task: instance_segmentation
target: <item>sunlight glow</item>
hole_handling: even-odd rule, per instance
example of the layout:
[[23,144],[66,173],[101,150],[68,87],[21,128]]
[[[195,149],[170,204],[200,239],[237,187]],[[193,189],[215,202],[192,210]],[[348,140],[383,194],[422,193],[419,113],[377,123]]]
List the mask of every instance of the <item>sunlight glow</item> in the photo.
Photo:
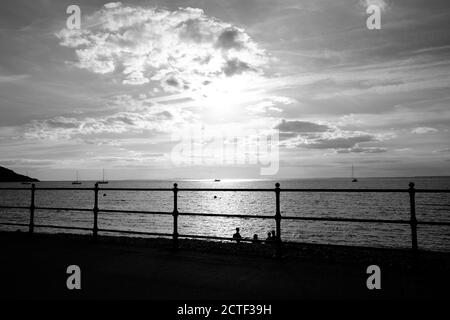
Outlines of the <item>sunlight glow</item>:
[[208,117],[216,118],[218,120],[227,118],[228,120],[233,119],[238,119],[242,116],[243,110],[245,107],[261,99],[261,92],[254,89],[253,82],[258,77],[246,75],[242,75],[231,78],[227,77],[217,79],[212,83],[206,86],[200,91],[193,92],[192,95],[193,100],[203,109],[203,114]]

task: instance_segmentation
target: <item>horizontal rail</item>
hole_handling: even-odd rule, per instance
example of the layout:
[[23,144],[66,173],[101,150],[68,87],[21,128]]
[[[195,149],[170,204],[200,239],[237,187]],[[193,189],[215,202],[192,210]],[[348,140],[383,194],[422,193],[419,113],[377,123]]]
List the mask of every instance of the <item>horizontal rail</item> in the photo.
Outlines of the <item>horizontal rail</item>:
[[98,231],[105,232],[117,233],[132,234],[148,235],[153,236],[164,236],[171,237],[172,235],[173,234],[165,233],[151,232],[133,231],[129,230],[111,229],[98,229]]
[[[236,241],[236,239],[228,237],[211,236],[205,235],[196,235],[180,234],[179,237],[184,238],[189,238],[208,239],[221,240],[232,241]],[[245,242],[249,242],[253,241],[253,239],[245,238],[240,238],[239,241]],[[258,240],[262,242],[264,240]]]
[[28,224],[20,223],[16,223],[4,222],[0,222],[0,225],[18,226],[28,227]]
[[97,190],[108,191],[172,191],[172,188],[100,188]]
[[247,188],[179,188],[178,191],[193,192],[197,191],[216,192],[273,192],[274,190],[275,189],[265,188],[259,188],[255,189]]
[[417,224],[422,225],[431,225],[440,226],[438,225],[445,226],[450,226],[450,222],[438,221],[434,222],[436,221],[418,221]]
[[74,187],[35,187],[35,190],[45,190],[50,191],[48,190],[57,191],[62,191],[66,190],[75,191],[92,191],[95,189],[92,187],[82,187],[78,188]]
[[446,189],[415,189],[415,192],[418,193],[450,193],[450,190]]
[[382,219],[371,219],[351,218],[347,218],[325,217],[311,217],[291,216],[283,216],[283,220],[287,219],[292,220],[316,221],[320,221],[341,222],[355,222],[360,223],[358,222],[365,223],[378,223],[405,224],[409,224],[409,220],[404,220]]
[[100,209],[97,211],[101,212],[112,213],[131,213],[140,214],[159,215],[170,215],[171,217],[172,213],[171,212],[167,212],[149,211],[131,210],[124,210],[106,209]]
[[36,206],[35,209],[38,210],[44,210],[61,211],[73,211],[88,212],[92,212],[92,209],[84,208],[76,208],[58,207],[42,207]]
[[35,224],[34,227],[45,228],[61,229],[65,229],[78,230],[90,231],[93,229],[85,227],[69,226],[52,225],[40,224]]
[[234,214],[206,213],[187,213],[183,212],[178,214],[180,215],[178,216],[195,216],[214,217],[221,217],[240,218],[245,218],[264,219],[272,219],[274,218],[273,214],[272,216],[266,215],[252,215],[238,214]]
[[[332,193],[336,192],[337,193],[341,192],[346,193],[409,193],[409,189],[280,189],[281,192],[315,192]],[[443,189],[439,190],[423,189],[415,189],[415,193],[450,193],[450,190]]]
[[1,209],[29,209],[29,207],[27,206],[5,206],[1,205],[0,208]]
[[311,192],[332,193],[336,192],[337,193],[343,192],[344,193],[407,193],[409,189],[343,189],[345,188],[331,189],[317,188],[313,189],[307,188],[299,188],[301,189],[296,188],[286,189],[282,188],[284,189],[280,189],[280,191],[285,192]]

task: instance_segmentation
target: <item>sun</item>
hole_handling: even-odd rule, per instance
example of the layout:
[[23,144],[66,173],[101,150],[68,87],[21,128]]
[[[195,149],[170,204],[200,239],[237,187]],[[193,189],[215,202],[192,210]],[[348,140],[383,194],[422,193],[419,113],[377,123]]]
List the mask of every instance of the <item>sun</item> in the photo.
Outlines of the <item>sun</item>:
[[245,106],[257,99],[250,80],[247,76],[240,76],[238,77],[229,77],[218,79],[212,83],[195,93],[193,98],[197,104],[201,107],[203,116],[210,118],[214,118],[218,120],[237,120],[242,118]]

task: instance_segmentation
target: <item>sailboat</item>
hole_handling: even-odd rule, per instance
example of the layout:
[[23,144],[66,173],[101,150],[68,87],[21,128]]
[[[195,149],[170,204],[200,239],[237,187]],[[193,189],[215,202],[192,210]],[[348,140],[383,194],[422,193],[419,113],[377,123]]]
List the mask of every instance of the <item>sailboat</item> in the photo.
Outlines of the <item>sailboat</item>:
[[358,181],[354,176],[354,167],[352,164],[352,182],[358,182]]
[[102,173],[102,180],[97,182],[99,184],[108,184],[108,181],[105,180],[105,172],[103,168]]
[[76,180],[72,182],[72,185],[76,185],[83,184],[79,181],[78,176],[78,171],[76,171]]

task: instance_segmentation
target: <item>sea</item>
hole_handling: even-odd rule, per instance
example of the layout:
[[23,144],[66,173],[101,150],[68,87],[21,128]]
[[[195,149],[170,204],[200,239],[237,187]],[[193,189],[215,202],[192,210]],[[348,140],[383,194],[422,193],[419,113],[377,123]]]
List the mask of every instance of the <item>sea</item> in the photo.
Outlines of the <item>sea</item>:
[[[265,239],[268,232],[275,230],[275,220],[250,218],[183,216],[183,213],[239,214],[275,216],[275,192],[179,191],[178,196],[178,234],[231,237],[238,226],[242,237],[251,238],[256,234],[259,239]],[[281,216],[286,216],[408,220],[410,216],[410,202],[408,193],[364,193],[282,192],[280,198]],[[359,178],[357,183],[348,178],[263,180],[228,179],[217,182],[213,180],[141,181],[110,181],[99,188],[172,188],[174,182],[178,183],[178,188],[274,188],[276,181],[280,183],[281,189],[298,188],[338,189],[342,188],[371,189],[407,189],[410,182],[414,182],[416,189],[450,189],[450,177],[410,177],[406,178]],[[281,221],[281,233],[283,241],[375,247],[398,248],[411,248],[411,230],[408,224],[394,224],[290,220]],[[99,209],[173,212],[173,191],[128,191],[99,189]],[[167,233],[173,233],[173,217],[133,213],[114,213],[100,212],[98,218],[99,229]],[[82,190],[38,190],[36,192],[35,205],[39,207],[56,207],[94,209],[94,192]],[[450,222],[450,193],[416,193],[416,214],[418,221]],[[93,228],[93,212],[38,209],[35,213],[35,224]],[[418,243],[421,250],[450,251],[450,226],[418,226]],[[30,206],[30,190],[0,190],[0,206]],[[29,219],[29,209],[0,209],[0,223],[27,223]],[[80,188],[93,187],[96,181],[83,181],[81,185],[72,185],[70,181],[45,181],[37,183],[37,187],[61,187]],[[35,232],[50,233],[93,233],[85,230],[68,230],[38,227]],[[0,225],[0,230],[17,231],[28,231],[27,227]],[[31,187],[18,183],[0,183],[0,187]],[[133,236],[128,233],[121,236]]]

